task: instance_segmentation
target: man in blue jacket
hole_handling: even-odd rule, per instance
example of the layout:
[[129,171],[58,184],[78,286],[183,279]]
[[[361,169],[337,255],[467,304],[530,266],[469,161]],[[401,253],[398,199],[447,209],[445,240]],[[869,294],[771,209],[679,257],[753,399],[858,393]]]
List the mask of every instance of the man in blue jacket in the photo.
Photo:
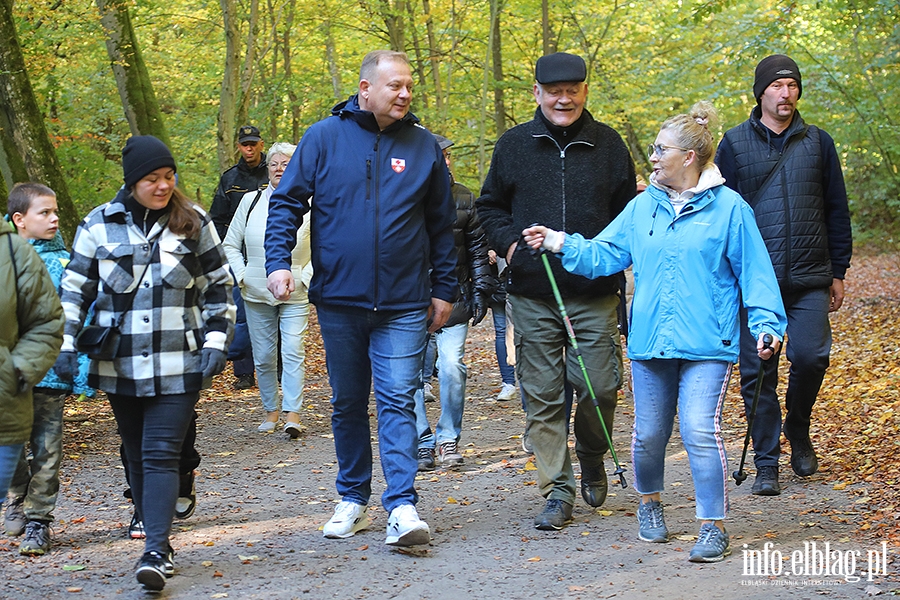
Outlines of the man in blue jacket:
[[[784,435],[791,444],[791,467],[799,477],[816,473],[819,463],[810,439],[811,414],[829,362],[832,339],[828,314],[841,308],[844,296],[843,280],[852,254],[852,235],[848,203],[841,167],[833,140],[825,131],[805,123],[796,107],[802,92],[802,76],[796,63],[786,55],[770,55],[757,65],[753,90],[757,103],[748,120],[728,131],[719,146],[715,160],[728,186],[740,193],[753,209],[776,273],[788,319],[786,352],[791,365],[785,400]],[[781,407],[776,393],[778,358],[767,363],[752,434],[757,472],[751,493],[768,496],[780,494],[778,466],[782,428]],[[748,332],[746,310],[741,310],[742,328],[740,362],[742,396],[749,412],[759,367],[754,341]]]
[[445,324],[457,294],[455,250],[452,229],[455,211],[450,191],[450,177],[437,142],[409,111],[413,80],[405,53],[374,50],[362,61],[358,93],[333,108],[332,116],[313,125],[303,137],[270,201],[266,245],[268,288],[277,299],[287,298],[296,285],[290,272],[290,252],[305,214],[310,213],[313,274],[308,298],[316,305],[333,395],[332,426],[339,469],[335,487],[342,498],[322,532],[326,538],[347,538],[368,526],[367,506],[371,492],[372,456],[368,410],[369,390],[374,380],[381,462],[387,485],[381,503],[389,514],[386,544],[404,546],[429,543],[430,528],[416,513],[417,434],[414,404],[428,331],[435,331]]

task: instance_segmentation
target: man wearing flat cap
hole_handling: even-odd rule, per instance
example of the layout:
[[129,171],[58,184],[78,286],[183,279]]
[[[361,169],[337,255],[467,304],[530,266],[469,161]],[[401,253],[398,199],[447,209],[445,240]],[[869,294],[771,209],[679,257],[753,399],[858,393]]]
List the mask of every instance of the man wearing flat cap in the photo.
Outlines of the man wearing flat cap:
[[[791,467],[797,475],[806,477],[818,471],[818,460],[810,439],[811,412],[827,369],[832,339],[828,313],[839,309],[844,299],[843,278],[850,265],[852,246],[850,217],[842,171],[833,140],[825,131],[805,123],[796,107],[803,90],[800,69],[790,57],[778,54],[765,57],[756,68],[753,90],[757,103],[748,120],[727,132],[719,146],[715,160],[728,186],[739,192],[753,209],[777,276],[788,320],[786,352],[791,365],[785,399],[786,413],[782,430],[791,445]],[[781,451],[782,413],[776,392],[778,355],[767,363],[752,432],[756,470],[752,494],[768,496],[780,494],[778,463]],[[746,310],[741,311],[742,327],[740,365],[742,394],[749,414],[759,370],[759,359],[747,323]]]
[[[209,213],[221,239],[225,239],[227,231],[241,200],[246,193],[264,188],[268,185],[268,174],[264,144],[259,129],[252,125],[243,125],[238,131],[237,149],[240,156],[238,163],[226,170],[221,176]],[[234,298],[238,311],[234,339],[229,349],[228,359],[232,361],[235,380],[233,387],[238,390],[251,389],[255,384],[255,370],[243,299],[236,285],[234,291]]]
[[[581,467],[581,496],[592,508],[602,505],[607,495],[607,478],[602,459],[609,448],[581,370],[569,348],[565,326],[543,266],[519,240],[522,230],[535,223],[591,238],[602,231],[636,193],[634,164],[620,135],[607,125],[597,122],[585,108],[588,93],[585,62],[581,57],[561,52],[540,57],[535,67],[534,97],[538,105],[533,119],[506,131],[496,143],[488,175],[475,205],[492,248],[505,255],[509,265],[507,286],[515,329],[516,369],[526,403],[528,438],[535,453],[540,491],[547,501],[543,510],[534,520],[537,530],[558,530],[571,520],[576,493],[575,476],[567,445],[568,423],[563,390],[566,380],[574,386],[580,400],[574,414],[575,450]],[[556,256],[548,256],[606,425],[611,429],[622,372],[620,337],[616,317],[618,277],[606,277],[591,280],[565,271]]]

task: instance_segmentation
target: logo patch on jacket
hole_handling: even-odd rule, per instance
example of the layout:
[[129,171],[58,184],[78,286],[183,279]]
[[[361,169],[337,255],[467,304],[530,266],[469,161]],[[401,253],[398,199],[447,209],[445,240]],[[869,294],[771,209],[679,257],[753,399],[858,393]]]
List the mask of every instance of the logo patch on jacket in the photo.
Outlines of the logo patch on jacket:
[[402,173],[405,169],[405,159],[399,158],[391,158],[391,169],[397,173]]

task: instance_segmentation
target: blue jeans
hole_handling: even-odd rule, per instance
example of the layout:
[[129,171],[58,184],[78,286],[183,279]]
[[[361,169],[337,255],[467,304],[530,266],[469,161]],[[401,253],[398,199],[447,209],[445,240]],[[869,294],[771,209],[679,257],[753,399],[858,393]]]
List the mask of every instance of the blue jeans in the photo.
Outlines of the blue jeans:
[[506,317],[505,302],[499,303],[492,303],[490,307],[492,315],[495,337],[495,350],[502,382],[503,384],[515,385],[515,374],[514,367],[508,364],[507,359],[508,359],[505,339],[506,333]]
[[11,445],[0,445],[0,490],[4,490],[0,495],[0,508],[2,508],[3,503],[6,499],[7,493],[6,493],[17,466],[19,457],[24,449],[24,444],[13,444]]
[[309,303],[272,305],[246,301],[245,306],[248,328],[252,344],[257,383],[264,409],[268,412],[278,411],[278,338],[280,330],[281,342],[282,374],[281,381],[283,411],[298,413],[301,408],[305,375],[305,354],[304,341],[308,325]]
[[108,395],[122,439],[128,464],[128,477],[137,514],[143,520],[146,536],[145,550],[163,553],[167,550],[175,506],[179,491],[179,462],[183,442],[193,415],[199,392],[148,397],[136,397],[113,394]]
[[467,368],[463,361],[468,325],[467,321],[456,325],[443,328],[434,334],[437,343],[438,369],[440,388],[441,414],[434,435],[427,420],[424,399],[424,393],[421,388],[416,391],[415,398],[416,424],[420,448],[435,448],[435,439],[438,445],[444,442],[460,440],[467,375]]
[[[790,440],[803,440],[808,437],[812,410],[828,367],[832,336],[829,319],[830,293],[829,287],[782,294],[788,322],[787,331],[788,342],[784,346],[790,366],[785,402],[786,413],[783,426],[785,437]],[[762,388],[752,430],[755,466],[777,466],[781,451],[782,416],[780,402],[776,394],[780,353],[766,363]],[[756,348],[757,341],[748,330],[746,309],[741,309],[740,371],[742,392],[746,413],[750,413],[760,362]]]
[[233,370],[236,377],[254,374],[254,367],[251,340],[249,334],[246,318],[245,304],[239,288],[236,284],[233,289],[233,298],[236,305],[236,320],[233,339],[228,349],[227,359],[233,361]]
[[387,486],[382,498],[383,508],[389,512],[403,504],[415,504],[418,500],[414,482],[417,471],[416,449],[417,441],[414,393],[420,386],[426,335],[426,309],[403,311],[374,311],[366,309],[322,304],[316,307],[326,355],[326,361],[332,393],[332,427],[339,470],[336,482],[337,490],[343,500],[365,505],[371,496],[372,454],[368,408],[370,388],[374,382],[381,464]]
[[664,474],[666,446],[671,436],[676,409],[679,415],[680,434],[689,459],[697,502],[696,517],[701,520],[723,520],[727,512],[728,465],[721,435],[721,412],[733,365],[725,361],[692,361],[675,359],[632,360],[632,369],[635,416],[632,443],[632,456],[635,474],[635,490],[644,496],[664,491]]

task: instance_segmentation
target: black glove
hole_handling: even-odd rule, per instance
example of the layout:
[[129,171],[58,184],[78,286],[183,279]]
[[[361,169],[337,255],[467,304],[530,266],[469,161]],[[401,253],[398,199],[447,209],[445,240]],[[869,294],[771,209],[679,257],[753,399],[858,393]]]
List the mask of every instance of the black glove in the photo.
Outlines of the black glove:
[[473,316],[472,321],[472,327],[476,326],[486,317],[488,310],[488,305],[487,298],[481,293],[476,292],[473,294],[472,311]]
[[223,371],[226,363],[226,354],[220,350],[212,348],[202,348],[201,367],[203,379],[209,379]]
[[53,366],[53,370],[59,378],[65,382],[73,382],[78,372],[79,367],[78,362],[78,357],[76,351],[62,351]]

